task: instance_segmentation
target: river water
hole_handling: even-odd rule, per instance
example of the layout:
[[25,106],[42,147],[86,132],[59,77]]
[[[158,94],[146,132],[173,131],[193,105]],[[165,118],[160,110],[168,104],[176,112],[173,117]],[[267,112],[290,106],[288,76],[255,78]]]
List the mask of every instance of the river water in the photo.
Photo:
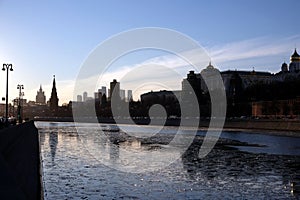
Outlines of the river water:
[[[146,142],[142,143],[136,140],[112,142],[99,139],[95,133],[95,124],[77,124],[77,128],[83,130],[79,135],[73,123],[62,123],[36,122],[40,137],[40,147],[42,162],[42,174],[44,199],[295,199],[299,198],[300,186],[300,138],[277,136],[244,132],[222,132],[221,137],[225,140],[225,145],[217,145],[205,158],[199,159],[197,155],[198,145],[192,145],[182,156],[178,156],[177,152],[172,150],[162,151],[165,146],[152,142]],[[174,161],[154,170],[146,170],[159,164],[153,162],[153,155],[159,155],[163,161],[174,156]],[[162,141],[176,133],[178,127],[166,127],[159,137]],[[196,132],[199,137],[205,135],[204,130]],[[135,128],[135,132],[139,132],[140,128]],[[145,134],[145,129],[141,129],[141,133]],[[187,135],[190,130],[186,130]],[[242,145],[247,143],[251,145]],[[159,154],[155,152],[164,152]],[[100,154],[96,154],[99,150]]]

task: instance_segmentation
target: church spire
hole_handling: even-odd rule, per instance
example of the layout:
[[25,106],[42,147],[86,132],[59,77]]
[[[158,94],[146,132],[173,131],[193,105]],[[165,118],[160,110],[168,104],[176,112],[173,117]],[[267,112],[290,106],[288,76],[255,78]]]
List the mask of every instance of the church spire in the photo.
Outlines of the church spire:
[[56,88],[55,75],[54,76],[53,74],[53,88],[57,89]]
[[53,84],[50,100],[50,109],[53,110],[57,110],[58,108],[58,102],[59,100],[57,96],[56,84],[55,79],[55,75],[53,75]]

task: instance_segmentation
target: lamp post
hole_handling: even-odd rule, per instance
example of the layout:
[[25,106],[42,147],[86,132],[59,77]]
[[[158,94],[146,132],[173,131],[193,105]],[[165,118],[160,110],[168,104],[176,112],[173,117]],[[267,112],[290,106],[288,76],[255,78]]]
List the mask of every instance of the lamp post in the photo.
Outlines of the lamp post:
[[21,101],[22,97],[24,94],[22,91],[23,88],[24,90],[24,86],[19,84],[17,86],[18,91],[19,89],[19,93],[18,108],[18,115],[17,115],[19,123],[22,123],[21,108]]
[[3,64],[3,66],[2,70],[5,71],[6,69],[7,73],[6,86],[6,121],[5,123],[7,127],[8,125],[8,75],[9,71],[13,71],[12,64]]

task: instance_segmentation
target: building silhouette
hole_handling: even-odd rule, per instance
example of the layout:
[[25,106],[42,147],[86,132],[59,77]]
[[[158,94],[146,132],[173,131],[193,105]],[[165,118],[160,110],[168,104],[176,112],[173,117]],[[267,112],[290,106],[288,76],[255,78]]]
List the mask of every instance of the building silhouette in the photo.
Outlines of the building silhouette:
[[133,101],[133,95],[132,90],[127,90],[127,101],[129,102]]
[[275,74],[273,78],[275,80],[273,81],[278,81],[283,82],[287,80],[296,79],[300,77],[300,58],[299,53],[298,55],[296,48],[290,58],[290,62],[288,66],[288,64],[284,62],[281,67],[281,71]]
[[[211,64],[211,62],[209,62],[209,65],[201,71],[199,75],[198,74],[198,79],[200,76],[201,80],[201,89],[206,92],[207,90],[212,91],[216,89],[221,87],[223,85],[223,81],[219,78],[220,71]],[[207,81],[204,81],[203,77],[205,77],[205,80]]]
[[120,96],[121,100],[125,100],[125,90],[124,89],[120,89]]
[[88,93],[87,92],[83,92],[83,102],[87,101],[88,97]]
[[42,91],[42,87],[40,84],[40,88],[37,92],[36,99],[36,104],[45,105],[46,103],[46,97],[43,90]]
[[99,88],[98,91],[99,93],[100,91],[103,96],[105,94],[107,97],[106,87],[104,86],[102,86],[100,90]]
[[[201,79],[200,74],[197,74],[193,71],[189,71],[189,74],[187,74],[187,78],[182,80],[182,91],[181,98],[184,103],[190,104],[194,103],[193,102],[192,98],[193,100],[196,96],[197,100],[199,100],[202,93],[201,86]],[[192,106],[191,104],[190,106]]]
[[53,77],[53,85],[51,95],[49,102],[50,106],[50,110],[58,110],[58,102],[59,100],[57,94],[56,85],[55,78],[55,74]]
[[153,91],[146,93],[140,95],[142,96],[140,96],[142,104],[143,104],[148,107],[154,105],[154,104],[167,105],[171,105],[177,103],[179,103],[180,99],[181,91],[173,91],[162,90],[158,91]]
[[[261,113],[268,115],[273,112],[278,115],[288,114],[293,115],[298,114],[297,102],[300,100],[295,97],[300,94],[293,90],[300,79],[300,56],[295,49],[290,58],[290,64],[283,63],[279,72],[274,74],[269,72],[251,70],[247,71],[241,70],[229,70],[221,72],[211,64],[211,63],[199,73],[192,71],[187,74],[187,78],[182,80],[182,92],[181,97],[183,102],[189,103],[191,94],[196,94],[200,106],[206,102],[209,102],[209,93],[212,91],[224,88],[226,93],[227,103],[227,116],[239,116],[251,114],[251,103],[252,101],[252,111],[257,117]],[[265,96],[268,92],[269,97],[273,96],[281,100],[276,102]],[[277,87],[281,87],[281,89],[274,89],[275,85]],[[289,103],[286,101],[289,97],[290,99]],[[294,81],[292,86],[288,85]],[[262,92],[260,88],[264,88]],[[284,92],[286,91],[290,91],[290,93]]]
[[140,99],[141,97],[141,102],[144,109],[146,109],[148,111],[150,107],[156,104],[163,106],[166,111],[166,113],[168,117],[173,115],[174,116],[179,116],[180,114],[180,107],[179,103],[181,98],[181,91],[173,91],[161,90],[159,91],[152,91],[147,93],[141,94]]
[[250,71],[230,70],[226,70],[228,71],[221,72],[221,74],[224,84],[227,96],[230,97],[234,96],[238,93],[247,88],[256,84],[261,83],[268,84],[272,82],[272,77],[273,79],[274,75],[268,72],[255,71],[255,70]]
[[289,70],[291,72],[299,72],[300,70],[300,57],[298,53],[297,52],[296,47],[295,50],[293,54],[290,59]]
[[82,95],[77,95],[77,102],[82,102]]
[[94,99],[97,100],[101,100],[102,96],[102,93],[98,91],[99,92],[94,92]]
[[110,84],[110,99],[115,98],[114,100],[120,100],[120,82],[117,82],[116,79],[113,79],[112,83],[111,81]]

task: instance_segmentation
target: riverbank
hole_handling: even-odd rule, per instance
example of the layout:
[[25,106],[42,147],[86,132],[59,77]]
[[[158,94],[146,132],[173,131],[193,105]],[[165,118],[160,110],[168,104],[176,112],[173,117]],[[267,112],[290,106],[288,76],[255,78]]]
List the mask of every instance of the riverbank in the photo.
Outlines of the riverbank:
[[300,121],[298,120],[248,120],[246,121],[226,121],[224,128],[246,129],[255,130],[265,130],[284,131],[289,131],[300,132]]
[[[256,119],[243,120],[239,119],[240,120],[226,120],[224,126],[224,130],[234,130],[236,131],[243,130],[259,132],[263,131],[264,132],[271,132],[274,134],[282,135],[282,134],[290,136],[296,136],[300,137],[300,120],[278,120],[260,119],[256,120]],[[73,122],[73,118],[60,118],[54,117],[56,118],[36,118],[35,121],[45,121],[66,122]],[[180,119],[167,119],[165,125],[168,126],[180,126]],[[199,125],[199,129],[205,129],[209,127],[210,120],[200,120]],[[111,118],[98,118],[99,123],[115,124],[115,120]],[[138,118],[140,119],[134,119],[135,124],[145,125],[149,124],[150,120],[148,119],[144,119]],[[119,124],[131,124],[132,121],[125,119],[118,119]],[[91,118],[82,118],[79,122],[91,122]]]

